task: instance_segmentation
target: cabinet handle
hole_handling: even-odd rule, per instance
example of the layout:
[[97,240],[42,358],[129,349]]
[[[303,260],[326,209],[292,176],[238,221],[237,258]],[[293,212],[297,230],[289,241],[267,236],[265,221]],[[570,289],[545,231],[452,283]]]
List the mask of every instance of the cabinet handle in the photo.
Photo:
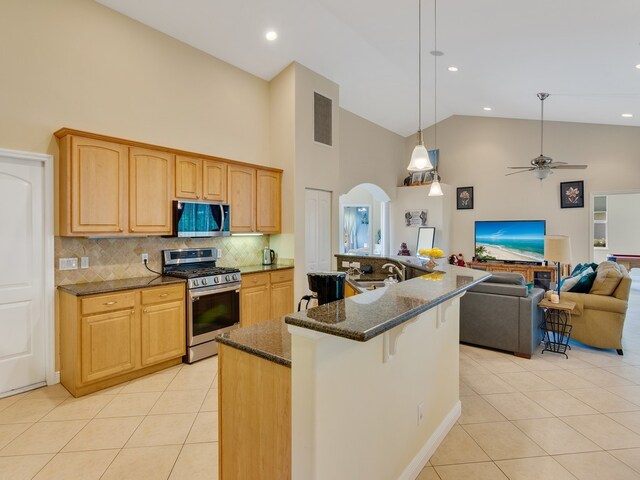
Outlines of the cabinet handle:
[[124,229],[122,228],[119,229],[120,232],[124,232]]
[[135,314],[135,310],[131,310],[130,314],[131,312],[131,315],[133,315]]
[[135,230],[134,228],[130,228],[130,229],[133,233]]
[[168,293],[164,293],[158,296],[161,298],[163,298],[168,296]]
[[143,313],[148,313],[148,309],[145,308],[143,311]]
[[117,303],[117,301],[111,301],[103,303],[104,306],[108,306],[113,305]]

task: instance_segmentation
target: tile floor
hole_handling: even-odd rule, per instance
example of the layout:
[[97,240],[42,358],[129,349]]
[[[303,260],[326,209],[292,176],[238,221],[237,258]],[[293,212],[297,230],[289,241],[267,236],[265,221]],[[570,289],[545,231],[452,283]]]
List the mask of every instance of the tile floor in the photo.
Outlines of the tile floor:
[[[601,351],[573,343],[568,360],[561,356],[539,352],[530,360],[503,353],[460,345],[460,385],[462,416],[419,476],[419,480],[491,480],[496,479],[524,480],[546,478],[565,480],[640,479],[640,285],[635,285],[624,333],[625,356],[620,358],[614,351]],[[137,480],[217,479],[217,356],[193,365],[182,365],[76,400],[59,384],[0,400],[0,479]]]

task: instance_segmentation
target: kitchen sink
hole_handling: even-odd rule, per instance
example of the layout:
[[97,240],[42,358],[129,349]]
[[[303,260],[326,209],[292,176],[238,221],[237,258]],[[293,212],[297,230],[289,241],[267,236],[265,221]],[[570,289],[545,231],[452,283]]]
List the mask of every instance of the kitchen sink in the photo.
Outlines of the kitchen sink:
[[362,289],[371,290],[384,287],[387,286],[384,281],[354,281],[355,284]]

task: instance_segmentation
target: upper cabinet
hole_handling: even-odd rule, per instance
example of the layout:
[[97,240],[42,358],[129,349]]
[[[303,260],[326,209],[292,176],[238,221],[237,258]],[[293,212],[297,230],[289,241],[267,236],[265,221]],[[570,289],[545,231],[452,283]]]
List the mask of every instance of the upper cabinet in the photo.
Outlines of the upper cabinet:
[[228,191],[231,217],[230,226],[231,232],[256,232],[256,217],[255,213],[256,203],[256,169],[237,165],[230,165],[228,168]]
[[256,200],[257,204],[256,209],[256,226],[258,231],[264,233],[279,233],[281,230],[281,182],[282,174],[279,172],[269,171],[258,169],[256,175]]
[[200,159],[177,155],[175,162],[175,198],[181,199],[200,200],[202,195],[202,165],[203,161]]

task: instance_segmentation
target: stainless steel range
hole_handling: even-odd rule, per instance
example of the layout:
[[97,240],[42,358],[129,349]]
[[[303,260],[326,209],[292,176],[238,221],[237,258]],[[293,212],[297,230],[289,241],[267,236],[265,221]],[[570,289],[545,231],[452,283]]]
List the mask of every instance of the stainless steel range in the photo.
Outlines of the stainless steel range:
[[213,339],[220,334],[238,327],[240,319],[240,295],[241,275],[239,269],[216,267],[217,249],[213,248],[163,250],[163,274],[187,279],[186,326],[187,336],[186,343],[187,347],[186,362],[190,363],[217,354],[217,344]]

